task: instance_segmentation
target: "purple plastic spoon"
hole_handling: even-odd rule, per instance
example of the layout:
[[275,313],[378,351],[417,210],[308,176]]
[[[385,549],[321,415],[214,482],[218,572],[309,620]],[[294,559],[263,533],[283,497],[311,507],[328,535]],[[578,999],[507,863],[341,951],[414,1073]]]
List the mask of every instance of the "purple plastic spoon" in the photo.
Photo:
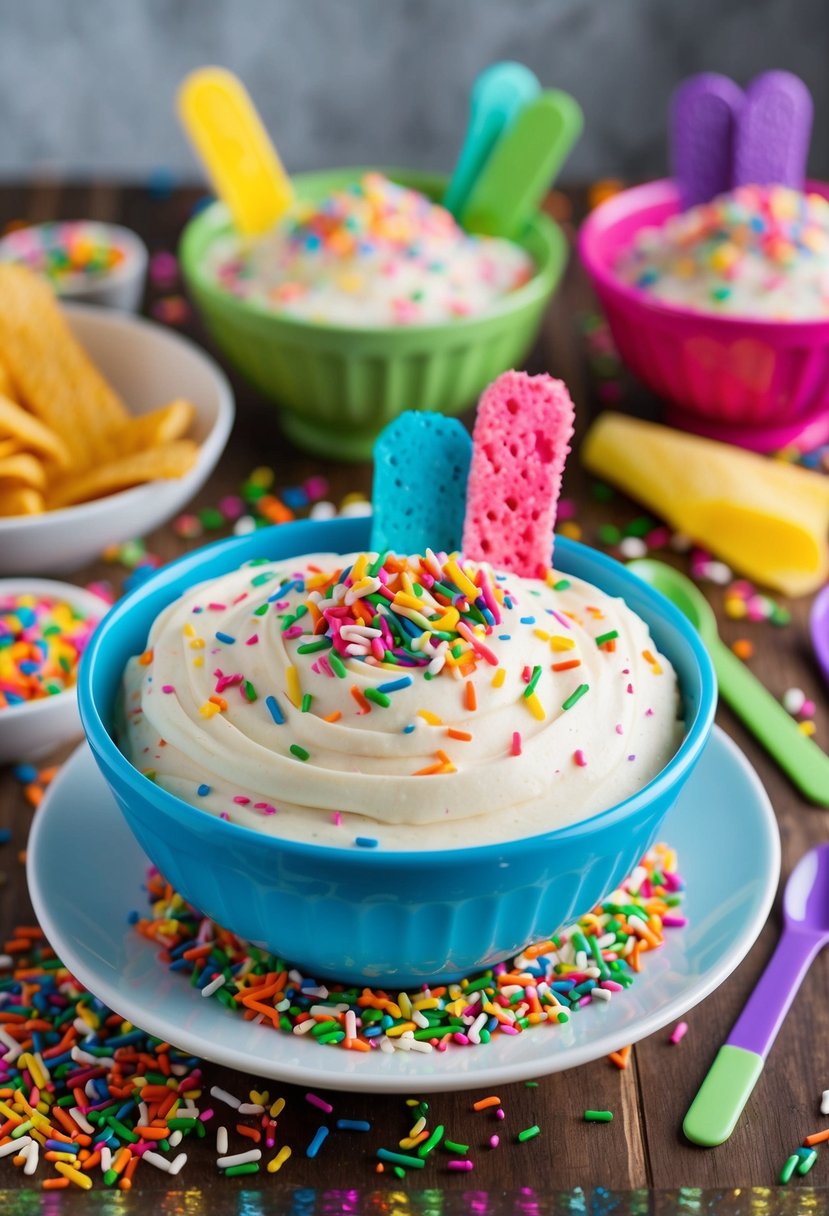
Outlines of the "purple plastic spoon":
[[748,184],[765,185],[778,183],[796,190],[803,190],[812,124],[813,106],[810,91],[799,77],[784,71],[769,71],[755,78],[746,90],[744,103],[738,123],[734,148],[733,186]]
[[784,929],[773,955],[726,1041],[719,1051],[683,1122],[683,1131],[688,1139],[700,1145],[713,1146],[723,1143],[731,1134],[763,1068],[767,1056],[808,968],[819,951],[829,940],[829,843],[809,850],[797,863],[786,884],[783,903]]
[[676,91],[672,99],[670,122],[672,171],[678,188],[683,209],[705,202],[731,189],[734,143],[744,99],[743,90],[728,77],[714,73],[702,73],[687,79]]
[[814,601],[810,615],[810,631],[813,648],[825,680],[829,684],[829,584],[818,595]]

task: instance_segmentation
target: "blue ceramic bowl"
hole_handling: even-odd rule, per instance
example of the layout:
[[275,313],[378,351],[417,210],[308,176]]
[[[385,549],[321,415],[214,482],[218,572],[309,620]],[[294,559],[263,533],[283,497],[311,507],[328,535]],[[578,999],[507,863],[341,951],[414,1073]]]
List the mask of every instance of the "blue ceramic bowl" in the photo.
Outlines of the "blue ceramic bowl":
[[662,821],[689,777],[709,737],[716,704],[716,683],[711,663],[694,629],[666,599],[603,554],[562,538],[556,541],[556,568],[589,581],[612,595],[620,596],[649,624],[654,640],[679,673],[687,734],[672,761],[646,787],[620,804],[581,822],[520,841],[427,853],[370,851],[290,843],[222,820],[185,803],[142,776],[120,752],[112,736],[114,707],[127,658],[143,651],[150,626],[159,611],[197,581],[216,578],[259,556],[279,559],[316,551],[349,552],[369,547],[369,523],[364,519],[342,519],[331,522],[301,522],[210,545],[160,570],[111,609],[90,642],[81,665],[78,686],[81,717],[94,757],[140,846],[174,887],[206,914],[243,937],[301,965],[307,973],[360,983],[380,980],[397,987],[460,977],[508,957],[591,908],[625,878],[657,837]]

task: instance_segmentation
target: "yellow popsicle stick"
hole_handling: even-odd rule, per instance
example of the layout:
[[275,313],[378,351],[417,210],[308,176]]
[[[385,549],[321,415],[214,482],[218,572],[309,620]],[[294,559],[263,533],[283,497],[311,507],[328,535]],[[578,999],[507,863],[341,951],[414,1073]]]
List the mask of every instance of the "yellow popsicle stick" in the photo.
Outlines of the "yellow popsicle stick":
[[258,236],[271,229],[291,206],[294,198],[293,187],[247,91],[234,74],[222,68],[204,67],[189,74],[181,84],[177,98],[179,117],[219,197],[227,206],[240,233],[246,236]]

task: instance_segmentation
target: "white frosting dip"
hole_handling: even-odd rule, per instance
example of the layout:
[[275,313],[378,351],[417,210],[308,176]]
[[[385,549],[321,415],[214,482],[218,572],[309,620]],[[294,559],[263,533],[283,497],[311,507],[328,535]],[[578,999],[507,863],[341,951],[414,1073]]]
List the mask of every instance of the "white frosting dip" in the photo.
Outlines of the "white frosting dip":
[[[473,627],[470,642],[458,637],[473,598],[452,582],[453,605],[439,591],[451,577],[452,566],[433,564],[432,587],[424,559],[390,559],[409,570],[406,587],[393,572],[372,606],[365,591],[381,581],[370,573],[374,556],[315,555],[276,563],[254,564],[192,589],[158,615],[143,654],[130,660],[125,673],[121,746],[134,765],[192,805],[263,832],[297,840],[352,848],[358,837],[388,849],[438,849],[502,841],[537,834],[608,808],[648,783],[669,761],[679,744],[677,681],[671,665],[657,652],[645,624],[626,604],[571,576],[552,574],[547,582],[502,575],[462,560],[458,577],[484,584],[496,619]],[[393,664],[383,660],[385,642],[352,615],[358,598],[368,618],[391,620],[412,646]],[[332,574],[339,577],[327,599],[319,599]],[[417,617],[432,624],[424,645]],[[313,599],[336,620],[332,631]],[[423,666],[401,666],[416,654]]]

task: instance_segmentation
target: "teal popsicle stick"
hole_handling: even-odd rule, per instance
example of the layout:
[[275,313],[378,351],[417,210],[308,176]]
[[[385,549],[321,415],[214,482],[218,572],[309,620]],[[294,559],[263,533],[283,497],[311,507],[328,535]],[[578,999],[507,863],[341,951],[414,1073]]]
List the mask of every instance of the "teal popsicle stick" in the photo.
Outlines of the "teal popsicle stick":
[[469,121],[460,153],[442,201],[443,205],[457,217],[462,211],[473,186],[498,140],[525,104],[537,96],[541,88],[539,81],[529,68],[514,62],[499,62],[489,66],[476,78],[471,91]]

